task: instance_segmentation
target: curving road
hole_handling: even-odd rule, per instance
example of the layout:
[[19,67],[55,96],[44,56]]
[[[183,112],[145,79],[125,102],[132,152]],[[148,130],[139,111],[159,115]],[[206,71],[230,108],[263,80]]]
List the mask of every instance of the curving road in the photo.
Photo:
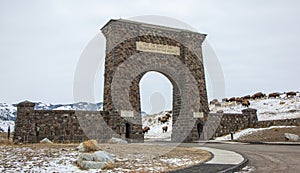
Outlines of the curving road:
[[274,145],[252,144],[214,144],[210,143],[202,144],[191,144],[185,143],[181,146],[193,147],[202,146],[220,149],[235,151],[245,156],[249,159],[247,166],[254,167],[255,170],[250,173],[264,173],[300,173],[300,145]]

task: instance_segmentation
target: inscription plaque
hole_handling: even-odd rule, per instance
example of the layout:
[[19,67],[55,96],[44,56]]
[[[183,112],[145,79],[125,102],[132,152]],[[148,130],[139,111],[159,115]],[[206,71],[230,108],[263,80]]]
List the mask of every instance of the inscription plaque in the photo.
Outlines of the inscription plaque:
[[204,116],[203,112],[194,112],[193,115],[194,118],[204,118]]
[[121,117],[134,117],[134,115],[133,111],[121,110]]
[[176,46],[165,45],[161,44],[156,44],[144,42],[138,41],[136,43],[136,49],[140,51],[149,52],[160,53],[165,54],[180,55],[180,47]]

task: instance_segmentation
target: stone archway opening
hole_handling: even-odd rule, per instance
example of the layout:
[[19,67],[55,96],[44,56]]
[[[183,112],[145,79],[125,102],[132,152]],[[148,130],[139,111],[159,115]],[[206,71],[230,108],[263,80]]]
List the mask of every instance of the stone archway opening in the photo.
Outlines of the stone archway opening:
[[172,128],[172,122],[173,116],[172,118],[173,106],[173,86],[172,82],[168,78],[168,77],[163,74],[159,72],[153,71],[149,71],[143,75],[139,83],[140,92],[140,96],[141,112],[143,128],[148,126],[150,129],[144,136],[145,140],[171,140]]
[[203,125],[200,121],[197,125],[197,130],[199,137],[200,140],[201,136],[201,135],[203,131]]
[[125,136],[127,139],[130,138],[131,129],[131,125],[129,123],[125,123],[125,127],[126,131]]

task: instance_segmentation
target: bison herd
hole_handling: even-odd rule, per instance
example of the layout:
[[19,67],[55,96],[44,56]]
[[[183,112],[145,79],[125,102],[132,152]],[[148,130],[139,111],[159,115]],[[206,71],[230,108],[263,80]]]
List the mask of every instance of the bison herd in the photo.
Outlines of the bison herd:
[[[259,92],[252,95],[248,95],[241,97],[237,97],[225,98],[221,100],[224,102],[236,102],[237,104],[241,104],[242,106],[249,107],[250,105],[250,101],[248,100],[253,100],[267,98],[279,98],[281,94],[281,93],[276,92],[268,94],[268,96],[265,94],[261,92]],[[296,94],[300,92],[297,92],[292,91],[290,92],[285,92],[283,93],[287,98],[296,96],[298,95]],[[221,104],[217,101],[219,100],[215,99],[211,101],[210,104],[214,104],[216,106],[220,106]]]
[[170,118],[171,116],[172,115],[168,113],[166,114],[162,117],[160,117],[158,118],[158,122],[162,122],[160,123],[162,124],[166,123]]
[[[171,111],[168,112],[168,113],[163,116],[158,118],[158,123],[164,124],[164,123],[168,122],[171,117]],[[144,134],[145,134],[146,132],[147,134],[150,129],[150,127],[146,126],[142,129]],[[167,132],[168,128],[168,126],[164,126],[162,127],[162,131],[163,133]]]

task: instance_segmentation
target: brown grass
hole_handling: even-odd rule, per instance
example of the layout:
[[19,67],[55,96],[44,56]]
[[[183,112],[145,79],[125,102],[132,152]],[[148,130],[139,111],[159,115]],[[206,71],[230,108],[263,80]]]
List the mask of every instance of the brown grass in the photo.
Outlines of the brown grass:
[[83,146],[87,152],[92,151],[96,151],[100,150],[100,149],[97,144],[97,141],[95,140],[89,140],[84,142],[83,141]]
[[274,128],[272,129],[259,131],[246,136],[244,136],[238,139],[238,141],[247,142],[286,142],[286,140],[284,134],[285,133],[291,133],[300,136],[300,126],[296,126],[298,127],[282,128]]

